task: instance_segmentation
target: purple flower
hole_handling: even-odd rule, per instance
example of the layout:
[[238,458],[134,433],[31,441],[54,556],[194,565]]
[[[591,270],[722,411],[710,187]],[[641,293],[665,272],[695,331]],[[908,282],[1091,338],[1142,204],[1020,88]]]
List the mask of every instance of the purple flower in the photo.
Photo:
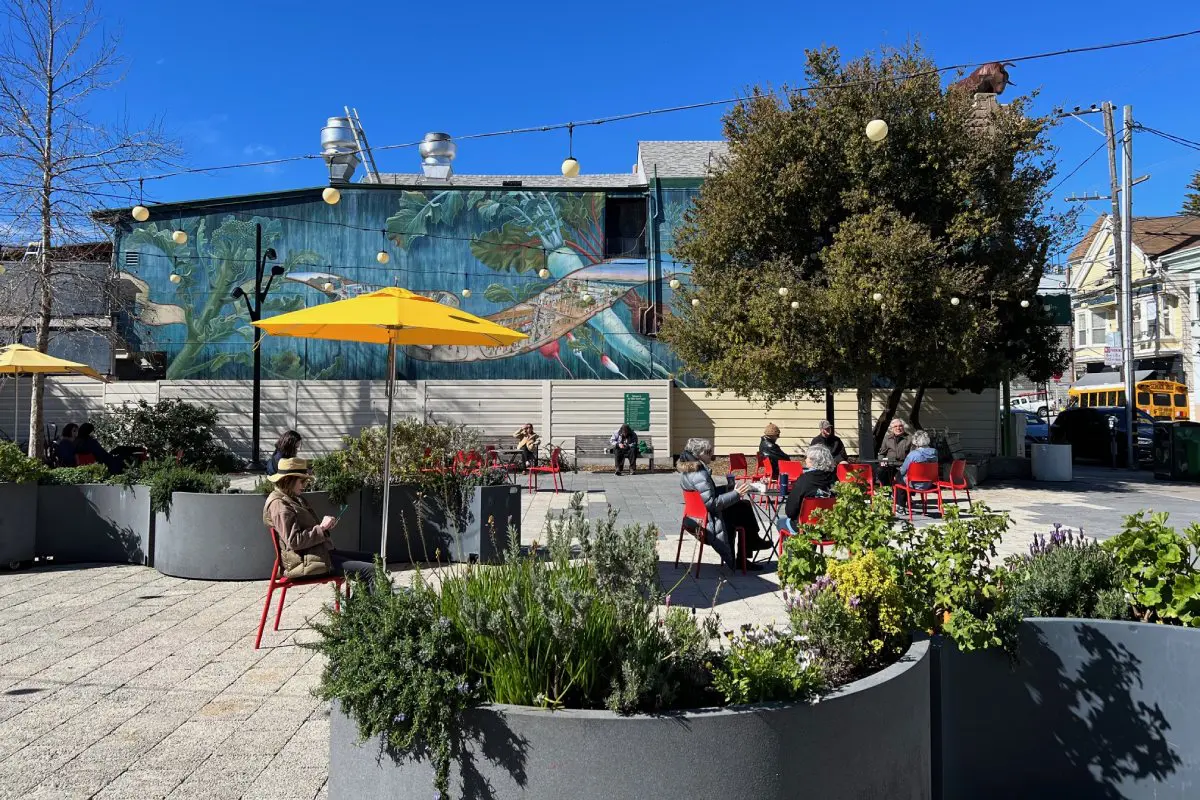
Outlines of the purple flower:
[[852,596],[849,602],[850,607],[853,609],[857,609],[860,604],[860,599],[856,596]]
[[399,723],[403,723],[407,720],[406,714],[402,712],[394,717],[394,722]]

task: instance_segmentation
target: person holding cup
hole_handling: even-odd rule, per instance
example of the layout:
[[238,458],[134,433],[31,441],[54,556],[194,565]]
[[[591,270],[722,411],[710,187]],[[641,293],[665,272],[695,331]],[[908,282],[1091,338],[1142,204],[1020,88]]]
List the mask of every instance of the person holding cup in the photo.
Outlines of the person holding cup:
[[305,578],[329,574],[352,575],[370,585],[376,576],[373,555],[334,548],[329,532],[337,525],[337,518],[326,515],[318,521],[317,516],[302,494],[311,476],[307,458],[284,458],[279,460],[274,473],[267,477],[276,486],[267,499],[263,513],[263,523],[272,528],[277,539],[281,564],[288,578]]
[[907,426],[901,418],[893,418],[877,455],[880,462],[876,477],[881,485],[890,486],[894,481],[899,467],[905,460],[911,449],[911,440],[907,432]]
[[746,536],[746,561],[750,560],[751,553],[772,547],[771,542],[760,534],[760,528],[753,507],[745,496],[751,492],[751,483],[738,484],[734,475],[727,476],[725,485],[719,488],[709,468],[714,453],[711,440],[692,437],[678,458],[676,470],[681,474],[680,484],[683,491],[698,491],[708,513],[707,528],[704,541],[712,547],[731,570],[742,560],[742,553],[735,551],[735,547],[740,547],[735,531],[743,528]]

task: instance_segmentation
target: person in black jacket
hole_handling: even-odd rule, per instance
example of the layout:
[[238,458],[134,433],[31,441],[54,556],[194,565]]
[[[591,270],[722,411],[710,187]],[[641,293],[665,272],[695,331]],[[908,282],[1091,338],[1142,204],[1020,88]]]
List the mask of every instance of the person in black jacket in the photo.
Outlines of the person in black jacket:
[[843,441],[835,435],[833,423],[827,420],[821,420],[819,424],[820,434],[812,439],[810,445],[822,445],[830,451],[835,464],[848,462],[848,455]]
[[266,475],[270,476],[277,473],[279,462],[284,459],[296,458],[302,441],[301,435],[296,430],[286,430],[277,440],[275,448],[266,465]]
[[790,489],[784,507],[784,515],[777,520],[777,527],[791,535],[795,535],[799,530],[799,517],[803,500],[810,497],[833,497],[833,487],[836,482],[835,465],[832,455],[827,447],[817,444],[810,446],[806,454],[805,471],[795,482]]
[[770,478],[778,477],[778,461],[791,461],[790,456],[778,445],[777,440],[780,434],[780,430],[774,423],[769,423],[766,427],[760,442],[758,453],[763,458],[767,459],[770,465]]

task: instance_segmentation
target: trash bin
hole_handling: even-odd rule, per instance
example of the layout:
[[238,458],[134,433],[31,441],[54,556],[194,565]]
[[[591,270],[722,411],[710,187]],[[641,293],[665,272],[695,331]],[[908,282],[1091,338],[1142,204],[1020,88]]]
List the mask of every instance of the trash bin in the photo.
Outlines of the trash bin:
[[1188,421],[1159,422],[1154,425],[1153,451],[1154,474],[1156,478],[1174,480],[1185,480],[1200,481],[1200,423]]
[[1031,470],[1033,479],[1039,481],[1068,482],[1073,479],[1072,450],[1071,445],[1046,444],[1036,443],[1031,445]]

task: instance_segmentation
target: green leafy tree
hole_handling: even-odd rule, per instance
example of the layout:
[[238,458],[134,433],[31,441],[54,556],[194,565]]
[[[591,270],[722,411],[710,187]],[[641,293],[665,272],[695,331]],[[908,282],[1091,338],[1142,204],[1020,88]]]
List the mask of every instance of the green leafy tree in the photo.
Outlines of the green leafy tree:
[[1200,216],[1200,171],[1197,171],[1188,185],[1181,213],[1187,215],[1196,215]]
[[[677,306],[662,331],[689,369],[713,387],[770,403],[822,394],[830,384],[857,387],[862,408],[876,379],[895,386],[884,422],[894,414],[902,389],[934,385],[974,388],[995,384],[1006,370],[1043,380],[1066,362],[1052,323],[1034,297],[1049,252],[1061,241],[1070,221],[1047,210],[1047,186],[1056,172],[1047,135],[1053,119],[1029,116],[1027,96],[1004,106],[982,104],[957,89],[944,90],[933,63],[915,45],[843,63],[834,48],[809,51],[806,72],[811,89],[756,90],[725,116],[730,154],[707,181],[676,237],[674,257],[692,265],[692,280],[677,293]],[[890,130],[883,142],[870,142],[863,128],[874,117],[886,120]],[[869,426],[869,416],[860,412],[860,430]]]

